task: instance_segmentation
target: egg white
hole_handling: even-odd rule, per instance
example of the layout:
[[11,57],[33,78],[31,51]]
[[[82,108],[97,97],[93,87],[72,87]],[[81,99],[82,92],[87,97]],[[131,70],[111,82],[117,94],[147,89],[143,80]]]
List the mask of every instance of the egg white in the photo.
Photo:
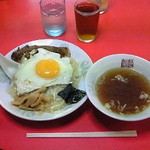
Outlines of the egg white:
[[[40,88],[41,86],[45,86],[47,87],[60,84],[69,84],[70,82],[71,76],[72,78],[73,69],[70,62],[70,58],[66,57],[61,58],[60,55],[61,54],[50,52],[42,48],[38,48],[38,53],[33,56],[29,59],[28,60],[24,60],[20,65],[19,63],[18,69],[14,77],[13,83],[15,83],[17,92],[21,94],[30,92]],[[35,69],[36,64],[41,60],[43,60],[44,59],[52,59],[58,62],[60,66],[60,72],[58,76],[54,78],[43,78],[36,74]]]

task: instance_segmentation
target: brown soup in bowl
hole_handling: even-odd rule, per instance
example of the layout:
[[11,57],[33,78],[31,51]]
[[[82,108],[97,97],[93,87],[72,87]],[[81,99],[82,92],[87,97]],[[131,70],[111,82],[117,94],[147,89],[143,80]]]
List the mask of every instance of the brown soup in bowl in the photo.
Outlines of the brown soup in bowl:
[[138,113],[146,109],[150,104],[150,83],[148,79],[145,76],[138,72],[132,69],[126,68],[115,68],[107,71],[101,75],[98,79],[96,83],[96,90],[97,96],[101,103],[109,110],[116,113],[121,114],[133,114]]

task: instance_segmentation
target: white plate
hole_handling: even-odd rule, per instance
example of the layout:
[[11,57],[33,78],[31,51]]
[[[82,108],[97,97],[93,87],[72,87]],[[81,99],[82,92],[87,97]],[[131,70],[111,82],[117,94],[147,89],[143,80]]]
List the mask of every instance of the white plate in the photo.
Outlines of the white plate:
[[[11,102],[14,99],[8,93],[8,89],[10,86],[10,81],[0,69],[0,103],[3,108],[10,113],[16,116],[24,119],[38,121],[53,120],[67,115],[71,113],[77,109],[86,101],[87,97],[86,95],[82,100],[75,104],[68,105],[62,109],[58,111],[56,111],[52,113],[44,113],[41,115],[37,112],[22,110],[17,107],[12,105]],[[59,47],[60,46],[68,46],[71,52],[71,57],[73,57],[80,65],[80,69],[85,72],[89,69],[88,68],[92,65],[92,62],[90,58],[83,50],[76,46],[70,43],[65,41],[58,40],[42,39],[44,40],[39,40],[28,42],[17,47],[11,51],[5,56],[9,58],[10,58],[13,51],[17,50],[18,47],[22,48],[23,47],[26,45],[40,45],[55,46]],[[85,92],[85,77],[83,77],[80,82],[78,88],[84,90]]]

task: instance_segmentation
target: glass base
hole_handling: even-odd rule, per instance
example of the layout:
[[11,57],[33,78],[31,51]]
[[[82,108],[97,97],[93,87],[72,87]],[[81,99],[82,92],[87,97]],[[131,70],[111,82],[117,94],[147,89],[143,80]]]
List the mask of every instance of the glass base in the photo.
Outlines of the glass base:
[[100,11],[100,14],[102,14],[106,12],[108,10],[104,10]]
[[63,29],[45,29],[46,34],[50,36],[55,37],[62,35],[65,31],[65,28],[61,28]]
[[104,5],[101,5],[100,10],[100,14],[102,14],[106,12],[108,8],[108,3]]
[[87,43],[89,43],[95,40],[95,39],[88,40],[84,40],[79,38],[78,37],[79,41]]
[[83,42],[88,43],[89,43],[95,40],[96,36],[96,35],[85,34],[81,35],[82,34],[79,35],[77,34],[78,39]]

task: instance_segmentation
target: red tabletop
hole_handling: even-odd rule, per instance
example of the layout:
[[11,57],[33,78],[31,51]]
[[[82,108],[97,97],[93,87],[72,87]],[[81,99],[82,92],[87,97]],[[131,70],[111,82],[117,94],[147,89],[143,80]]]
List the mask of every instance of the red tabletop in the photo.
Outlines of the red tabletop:
[[[110,0],[108,12],[100,16],[97,39],[91,43],[84,43],[79,41],[76,36],[75,21],[73,7],[75,0],[66,0],[67,20],[67,27],[66,31],[62,36],[55,38],[50,37],[45,34],[41,21],[39,5],[39,0],[0,0],[0,51],[2,54],[6,54],[12,49],[26,42],[39,39],[58,39],[70,42],[82,48],[91,58],[93,62],[94,62],[103,57],[111,54],[122,53],[127,53],[136,55],[144,58],[150,61],[150,56],[149,52],[150,46],[150,0]],[[37,122],[24,120],[13,116],[7,112],[0,106],[0,149],[9,150],[50,150],[62,149],[81,150],[108,150],[124,150],[128,149],[135,150],[150,150],[150,118],[142,121],[130,122],[126,122],[113,119],[101,113],[87,100],[80,108],[71,114],[63,118],[51,121]],[[138,134],[138,137],[126,138],[26,138],[26,133],[31,132],[84,132],[107,131],[115,131],[118,130],[137,130]]]

